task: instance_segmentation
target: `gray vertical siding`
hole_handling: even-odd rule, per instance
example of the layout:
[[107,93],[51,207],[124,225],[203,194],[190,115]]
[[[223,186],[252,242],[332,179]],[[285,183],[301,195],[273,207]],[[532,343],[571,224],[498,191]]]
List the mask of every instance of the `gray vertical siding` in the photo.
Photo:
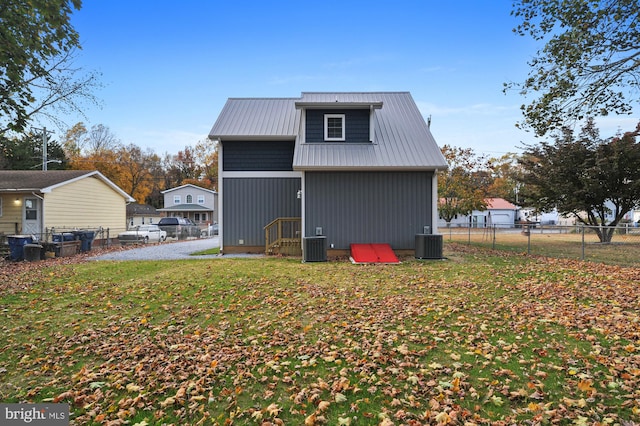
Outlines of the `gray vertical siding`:
[[264,226],[278,217],[301,217],[301,200],[297,198],[297,193],[301,186],[300,178],[223,178],[224,204],[223,221],[223,246],[239,246],[239,240],[243,238],[245,246],[259,246],[265,244]]
[[344,110],[336,109],[310,109],[306,111],[306,143],[313,143],[324,142],[324,115],[328,113],[331,114],[345,114],[345,143],[359,143],[370,142],[370,110],[358,110],[348,109]]
[[295,141],[224,141],[223,146],[223,171],[291,171],[294,153]]
[[322,227],[328,244],[334,244],[335,249],[348,249],[351,243],[388,243],[395,249],[414,249],[416,234],[423,233],[423,226],[432,224],[432,172],[305,172],[305,236],[314,236],[316,227]]

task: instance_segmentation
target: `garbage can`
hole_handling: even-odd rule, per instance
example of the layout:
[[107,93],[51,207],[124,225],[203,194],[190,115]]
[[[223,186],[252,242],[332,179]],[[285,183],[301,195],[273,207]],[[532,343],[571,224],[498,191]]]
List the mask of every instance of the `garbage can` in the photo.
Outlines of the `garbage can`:
[[10,251],[10,256],[11,260],[18,261],[24,260],[24,246],[33,242],[32,237],[27,235],[11,235],[6,237],[7,239]]
[[42,260],[44,251],[43,250],[43,246],[39,244],[24,244],[24,254],[25,260],[32,262]]
[[60,242],[73,241],[77,239],[75,234],[71,232],[66,232],[68,233],[54,234],[52,236],[52,241],[55,242]]
[[81,242],[80,251],[83,252],[90,251],[92,247],[92,243],[95,235],[95,231],[88,231],[85,230],[81,231],[75,231],[74,233]]

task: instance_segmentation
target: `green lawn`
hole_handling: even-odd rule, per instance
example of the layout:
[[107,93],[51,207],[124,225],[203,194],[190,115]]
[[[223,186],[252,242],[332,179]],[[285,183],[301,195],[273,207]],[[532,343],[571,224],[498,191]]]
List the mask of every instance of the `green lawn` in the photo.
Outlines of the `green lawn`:
[[472,229],[470,234],[468,229],[457,228],[459,229],[443,230],[445,243],[453,242],[507,251],[533,254],[543,256],[576,259],[584,259],[590,261],[625,266],[634,266],[640,264],[640,234],[631,234],[615,233],[611,244],[601,244],[594,232],[588,232],[583,236],[578,232],[559,232],[540,230],[534,230],[529,236],[507,229],[498,229],[495,235],[491,229]]
[[400,265],[354,265],[342,261],[302,264],[299,259],[227,259],[144,262],[41,263],[50,267],[38,271],[16,272],[16,285],[0,286],[0,402],[68,402],[72,408],[72,424],[201,424],[374,425],[559,423],[578,424],[623,424],[640,420],[640,270],[583,262],[512,255],[447,244],[447,261],[404,260]]

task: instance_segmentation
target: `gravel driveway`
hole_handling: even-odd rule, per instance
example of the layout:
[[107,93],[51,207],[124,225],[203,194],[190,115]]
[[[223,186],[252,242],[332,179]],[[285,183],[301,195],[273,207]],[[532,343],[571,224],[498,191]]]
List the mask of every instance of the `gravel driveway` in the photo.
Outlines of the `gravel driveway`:
[[215,258],[220,257],[220,255],[191,256],[192,253],[217,247],[219,247],[219,237],[214,237],[183,241],[152,244],[120,251],[116,251],[89,258],[89,260],[116,260],[120,261],[135,260],[159,260],[190,259]]

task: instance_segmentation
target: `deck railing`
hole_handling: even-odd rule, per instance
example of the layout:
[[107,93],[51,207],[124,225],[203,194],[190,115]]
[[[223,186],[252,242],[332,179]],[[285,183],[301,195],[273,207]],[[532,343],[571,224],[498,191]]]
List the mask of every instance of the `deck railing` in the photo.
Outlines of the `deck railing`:
[[300,256],[302,252],[301,225],[301,218],[292,218],[277,218],[264,227],[265,233],[265,253],[276,255]]

